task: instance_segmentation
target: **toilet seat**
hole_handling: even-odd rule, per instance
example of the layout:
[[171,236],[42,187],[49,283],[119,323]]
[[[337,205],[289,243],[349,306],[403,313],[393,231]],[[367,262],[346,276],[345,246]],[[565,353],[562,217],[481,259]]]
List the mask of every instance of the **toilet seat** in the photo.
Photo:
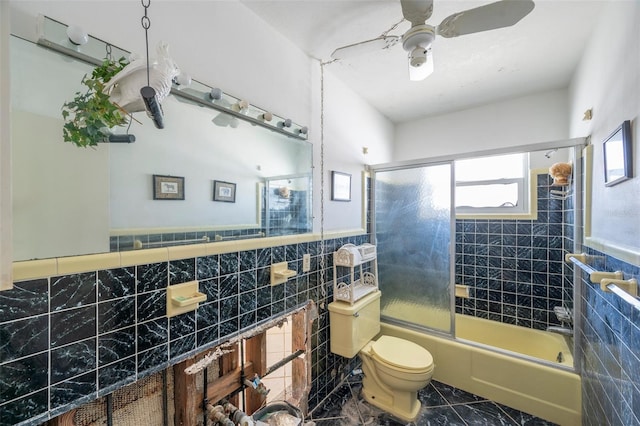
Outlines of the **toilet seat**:
[[383,335],[376,341],[371,344],[372,354],[380,361],[398,370],[405,371],[411,373],[423,373],[433,369],[433,359],[431,354],[424,348],[410,341],[395,337]]

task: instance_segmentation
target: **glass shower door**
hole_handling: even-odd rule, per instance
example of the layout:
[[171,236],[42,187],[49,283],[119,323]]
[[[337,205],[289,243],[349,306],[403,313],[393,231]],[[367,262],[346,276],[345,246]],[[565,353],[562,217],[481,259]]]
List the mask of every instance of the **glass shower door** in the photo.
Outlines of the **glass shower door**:
[[448,162],[389,169],[374,169],[372,174],[374,190],[374,203],[373,222],[378,255],[379,285],[382,292],[381,314],[384,319],[405,324],[449,333],[453,332],[452,249],[451,241],[453,233],[452,208],[452,195],[453,189],[452,164]]
[[311,191],[312,185],[311,176],[306,174],[265,178],[264,191],[264,208],[262,213],[264,228],[267,236],[293,235],[310,232],[312,227],[311,220]]

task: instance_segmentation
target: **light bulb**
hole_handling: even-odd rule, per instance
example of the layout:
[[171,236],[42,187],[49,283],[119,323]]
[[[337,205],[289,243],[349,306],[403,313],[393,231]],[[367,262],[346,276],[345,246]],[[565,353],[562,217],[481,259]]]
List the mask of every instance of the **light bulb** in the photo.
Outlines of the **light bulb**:
[[219,88],[212,88],[209,94],[210,99],[214,100],[218,100],[222,98],[222,90]]
[[257,119],[263,120],[269,122],[273,119],[273,114],[269,112],[265,112],[257,117],[259,118]]
[[249,105],[248,101],[244,100],[240,100],[232,105],[231,109],[236,112],[239,112],[244,113],[248,110]]
[[283,128],[288,127],[286,128],[291,127],[292,123],[292,120],[290,119],[286,119],[283,121],[278,122],[278,127]]
[[86,44],[88,42],[89,38],[88,34],[79,26],[75,25],[71,25],[67,27],[66,33],[69,39],[74,45],[78,46]]
[[192,81],[191,76],[187,73],[183,72],[179,72],[181,73],[177,75],[175,79],[176,84],[180,86],[188,87],[191,83]]

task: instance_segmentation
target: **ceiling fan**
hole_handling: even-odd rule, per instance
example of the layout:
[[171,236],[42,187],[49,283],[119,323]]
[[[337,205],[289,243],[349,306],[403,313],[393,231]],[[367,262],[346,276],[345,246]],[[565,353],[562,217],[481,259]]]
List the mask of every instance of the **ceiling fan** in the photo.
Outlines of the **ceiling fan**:
[[431,47],[436,35],[449,38],[511,26],[518,22],[533,10],[535,3],[531,0],[503,0],[453,14],[446,18],[436,27],[426,24],[433,11],[433,0],[400,0],[404,18],[411,23],[411,28],[401,36],[388,35],[389,30],[377,38],[341,47],[335,50],[330,57],[334,59],[343,59],[380,49],[388,49],[401,41],[403,49],[408,52],[408,60],[410,80],[415,81],[423,80],[433,72],[433,60],[431,52]]

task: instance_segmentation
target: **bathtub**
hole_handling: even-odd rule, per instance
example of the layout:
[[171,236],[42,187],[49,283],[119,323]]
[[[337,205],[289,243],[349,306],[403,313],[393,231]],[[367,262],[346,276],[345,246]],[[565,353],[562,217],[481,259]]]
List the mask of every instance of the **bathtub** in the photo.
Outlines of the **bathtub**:
[[568,368],[573,368],[573,358],[572,349],[569,345],[565,336],[544,331],[513,326],[513,325],[466,315],[456,314],[456,338],[465,340],[514,352],[549,362],[553,364]]
[[[563,336],[514,326],[458,314],[456,318],[456,340],[450,338],[413,330],[393,324],[381,323],[381,333],[402,338],[417,343],[430,351],[436,364],[433,379],[561,425],[573,426],[581,424],[581,385],[580,376],[564,367],[572,366],[573,358]],[[527,355],[546,360],[540,362],[490,349],[481,345],[488,345],[523,354],[528,350],[534,350]],[[563,353],[564,360],[559,368],[554,365],[559,352]]]

